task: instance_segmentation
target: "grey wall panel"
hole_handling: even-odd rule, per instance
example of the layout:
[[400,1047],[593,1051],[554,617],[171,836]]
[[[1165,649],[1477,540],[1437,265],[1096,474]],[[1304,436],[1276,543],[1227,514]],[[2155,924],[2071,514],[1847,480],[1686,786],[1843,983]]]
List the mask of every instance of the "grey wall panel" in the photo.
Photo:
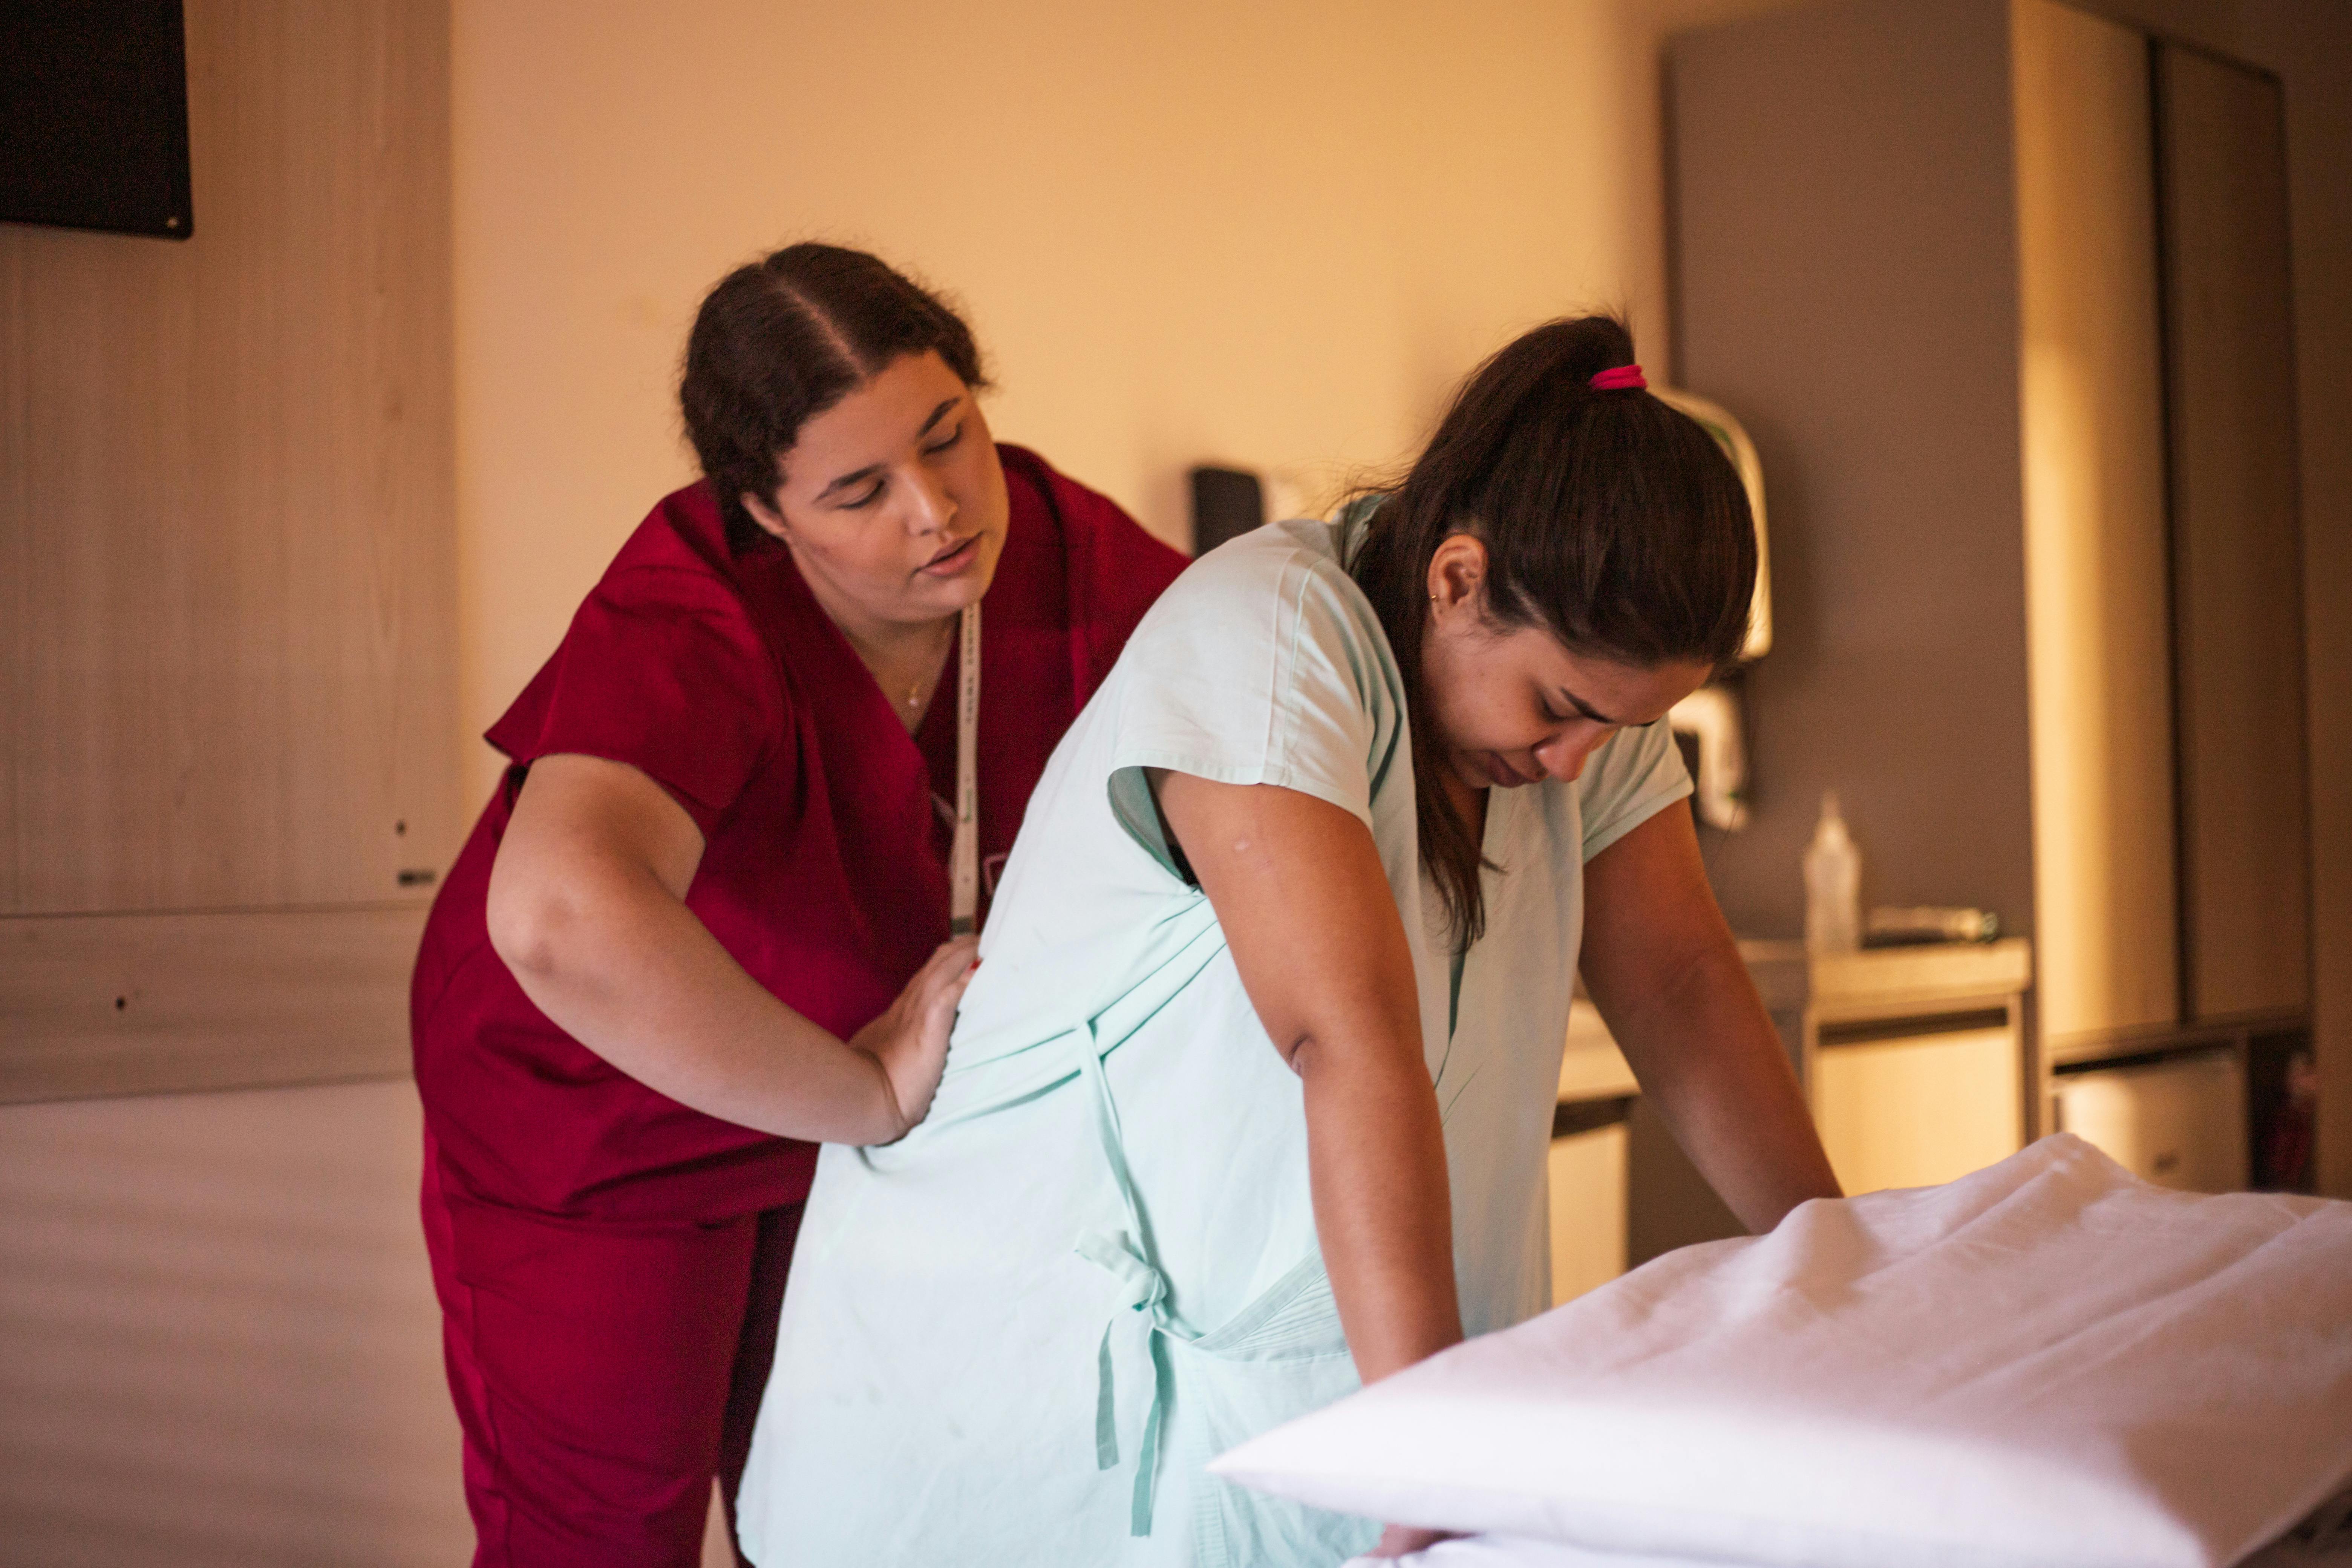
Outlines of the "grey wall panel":
[[1754,823],[1744,834],[1709,837],[1710,868],[1729,919],[1743,934],[1791,935],[1802,929],[1800,859],[1825,787],[1839,788],[1865,857],[1866,901],[1980,903],[2016,931],[2030,929],[2032,900],[2018,405],[2016,244],[2006,5],[1992,0],[1874,0],[1737,22],[1675,41],[1669,68],[1679,383],[1731,409],[1757,440],[1772,500],[1777,647],[1748,677],[1754,729]]

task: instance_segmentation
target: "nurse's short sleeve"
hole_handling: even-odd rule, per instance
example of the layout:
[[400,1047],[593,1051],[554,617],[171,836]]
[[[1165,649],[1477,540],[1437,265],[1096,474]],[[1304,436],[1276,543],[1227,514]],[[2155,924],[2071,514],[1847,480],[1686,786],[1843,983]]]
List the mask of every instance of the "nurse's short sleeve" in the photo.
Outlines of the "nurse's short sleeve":
[[1158,839],[1156,824],[1130,819],[1150,810],[1133,784],[1133,770],[1159,767],[1231,784],[1279,785],[1329,802],[1370,824],[1372,795],[1402,730],[1393,664],[1370,605],[1330,557],[1269,539],[1228,546],[1196,563],[1158,603],[1130,640],[1120,660],[1110,795],[1124,824],[1148,845]]
[[675,798],[708,836],[788,732],[782,689],[762,640],[739,599],[716,579],[688,570],[660,567],[620,570],[610,574],[583,602],[556,654],[488,737],[518,763],[558,753],[586,754],[628,764],[647,774]]
[[1693,785],[1666,719],[1618,732],[1594,753],[1577,783],[1582,831],[1582,858],[1588,862],[1664,807],[1690,795]]

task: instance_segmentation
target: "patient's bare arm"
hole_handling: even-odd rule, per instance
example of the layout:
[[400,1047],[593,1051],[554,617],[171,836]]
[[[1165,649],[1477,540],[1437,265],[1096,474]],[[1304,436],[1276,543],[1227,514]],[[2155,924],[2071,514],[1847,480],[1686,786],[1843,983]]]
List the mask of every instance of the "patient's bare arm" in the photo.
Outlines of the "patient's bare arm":
[[1302,793],[1269,785],[1231,785],[1153,769],[1150,779],[1163,815],[1217,914],[1247,994],[1268,1034],[1304,1082],[1313,1210],[1338,1308],[1359,1373],[1369,1383],[1430,1355],[1462,1338],[1453,1266],[1448,1183],[1439,1112],[1423,1055],[1412,963],[1394,900],[1369,829],[1348,811]]
[[1804,1200],[1841,1194],[1786,1055],[1711,892],[1687,811],[1662,810],[1591,861],[1586,869],[1586,912],[1581,966],[1586,986],[1641,1082],[1686,1154],[1743,1224],[1760,1234]]

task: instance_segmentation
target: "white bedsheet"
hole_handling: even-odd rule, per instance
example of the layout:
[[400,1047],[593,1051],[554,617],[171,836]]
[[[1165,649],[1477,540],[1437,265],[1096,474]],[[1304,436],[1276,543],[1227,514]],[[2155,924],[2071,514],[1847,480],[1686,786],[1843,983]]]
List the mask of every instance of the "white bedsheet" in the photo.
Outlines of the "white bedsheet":
[[[1356,1558],[1343,1568],[1740,1568],[1738,1564],[1595,1552],[1560,1542],[1489,1534],[1455,1539],[1400,1559]],[[2326,1503],[2301,1527],[2242,1564],[2240,1568],[2346,1568],[2352,1563],[2352,1491]]]
[[1236,1449],[1212,1467],[1221,1475],[1319,1506],[1412,1523],[1573,1543],[1549,1547],[1458,1547],[1426,1568],[1469,1568],[1480,1559],[1548,1568],[1695,1559],[1797,1568],[2218,1568],[2244,1560],[2352,1479],[2352,1205],[2276,1194],[2204,1196],[2147,1187],[2081,1140],[2062,1135],[1948,1186],[1802,1205],[1772,1236],[1684,1249],[1519,1328],[1475,1340]]

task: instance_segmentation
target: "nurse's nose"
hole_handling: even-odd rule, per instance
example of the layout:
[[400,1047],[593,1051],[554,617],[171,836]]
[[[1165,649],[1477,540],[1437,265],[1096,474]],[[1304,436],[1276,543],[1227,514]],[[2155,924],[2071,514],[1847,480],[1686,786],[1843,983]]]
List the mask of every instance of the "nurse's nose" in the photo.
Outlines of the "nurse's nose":
[[907,498],[907,524],[910,532],[919,535],[944,531],[958,510],[957,503],[937,479],[918,464],[902,480],[902,492]]

